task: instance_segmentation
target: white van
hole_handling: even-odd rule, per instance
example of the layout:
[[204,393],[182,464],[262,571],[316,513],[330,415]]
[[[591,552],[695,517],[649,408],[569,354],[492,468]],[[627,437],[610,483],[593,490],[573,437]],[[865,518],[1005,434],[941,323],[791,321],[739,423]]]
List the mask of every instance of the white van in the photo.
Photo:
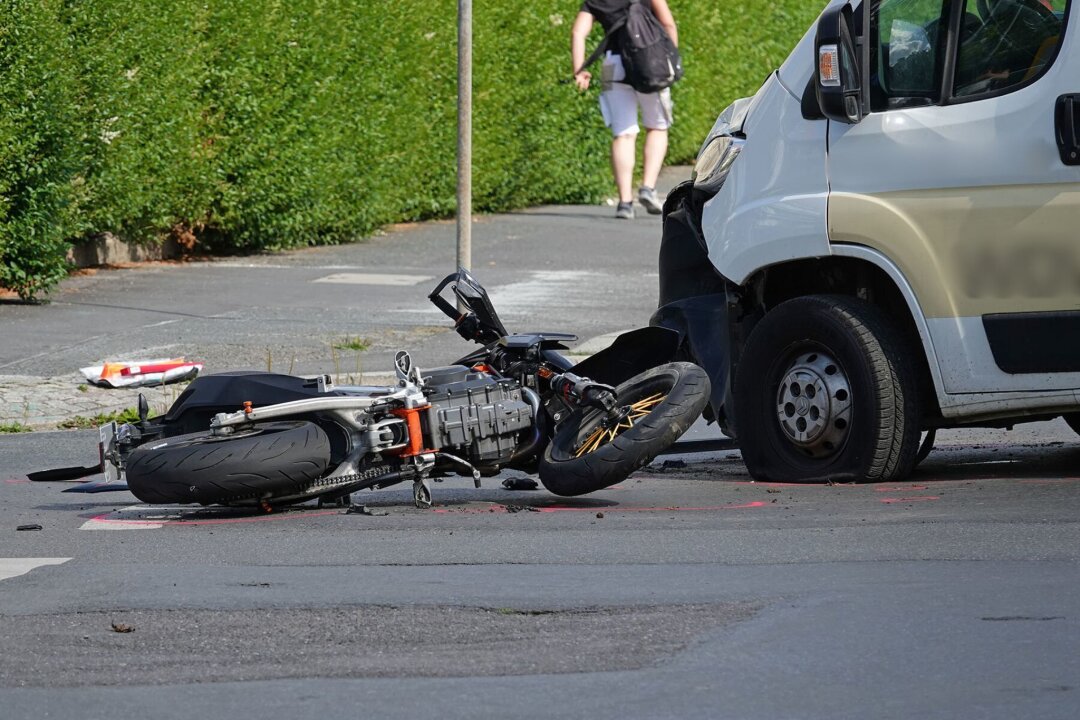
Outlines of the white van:
[[928,452],[936,427],[999,426],[1062,415],[1080,431],[1080,33],[1076,0],[834,0],[780,68],[753,97],[737,101],[721,114],[700,151],[693,179],[668,197],[660,261],[661,306],[653,322],[682,332],[686,353],[709,371],[714,385],[712,416],[737,439],[752,476],[767,480],[895,480],[909,473],[919,458],[921,432]]

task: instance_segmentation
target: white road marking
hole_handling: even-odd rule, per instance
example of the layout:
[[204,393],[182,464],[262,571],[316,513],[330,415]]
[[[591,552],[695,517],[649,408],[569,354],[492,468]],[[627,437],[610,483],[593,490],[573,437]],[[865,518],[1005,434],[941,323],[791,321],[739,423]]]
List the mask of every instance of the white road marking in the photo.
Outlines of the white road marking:
[[353,273],[336,273],[315,280],[312,282],[321,283],[354,284],[363,285],[399,286],[412,286],[434,279],[430,276],[385,274]]
[[72,559],[73,558],[0,558],[0,580],[7,579],[25,574],[38,567],[49,565],[60,565]]
[[164,527],[165,522],[179,517],[179,512],[143,505],[133,505],[109,513],[105,513],[90,519],[81,526],[79,530],[136,530],[159,529]]
[[[534,317],[542,310],[565,309],[579,311],[603,300],[603,284],[613,280],[604,273],[576,270],[531,272],[531,279],[489,289],[490,299],[500,315]],[[529,328],[530,331],[541,330],[545,328]]]

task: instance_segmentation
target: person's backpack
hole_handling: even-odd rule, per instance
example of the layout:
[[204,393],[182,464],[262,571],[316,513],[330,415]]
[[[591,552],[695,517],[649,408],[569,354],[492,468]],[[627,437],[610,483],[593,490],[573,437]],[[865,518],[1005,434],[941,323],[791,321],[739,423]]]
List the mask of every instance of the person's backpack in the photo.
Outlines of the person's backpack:
[[679,52],[649,7],[638,0],[631,0],[627,15],[613,26],[600,44],[588,58],[579,70],[583,70],[597,60],[607,48],[613,35],[618,37],[621,57],[626,74],[626,82],[639,92],[652,93],[669,87],[682,77],[683,73]]

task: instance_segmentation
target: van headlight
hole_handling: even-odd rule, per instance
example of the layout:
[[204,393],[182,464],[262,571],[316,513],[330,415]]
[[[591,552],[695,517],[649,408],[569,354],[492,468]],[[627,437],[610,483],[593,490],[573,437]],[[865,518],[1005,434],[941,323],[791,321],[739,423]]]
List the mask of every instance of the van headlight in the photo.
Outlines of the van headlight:
[[692,177],[695,189],[711,194],[718,192],[725,180],[731,166],[746,141],[742,138],[735,137],[728,135],[717,135],[706,142],[699,154],[696,161]]

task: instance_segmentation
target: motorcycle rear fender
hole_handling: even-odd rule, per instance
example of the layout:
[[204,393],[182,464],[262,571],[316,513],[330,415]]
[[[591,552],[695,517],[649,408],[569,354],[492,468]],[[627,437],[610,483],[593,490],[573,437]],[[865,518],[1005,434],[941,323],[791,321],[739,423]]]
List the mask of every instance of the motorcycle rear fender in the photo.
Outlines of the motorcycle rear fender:
[[675,360],[679,345],[679,334],[664,327],[646,327],[620,334],[612,345],[570,368],[570,372],[597,382],[615,386],[644,371]]

